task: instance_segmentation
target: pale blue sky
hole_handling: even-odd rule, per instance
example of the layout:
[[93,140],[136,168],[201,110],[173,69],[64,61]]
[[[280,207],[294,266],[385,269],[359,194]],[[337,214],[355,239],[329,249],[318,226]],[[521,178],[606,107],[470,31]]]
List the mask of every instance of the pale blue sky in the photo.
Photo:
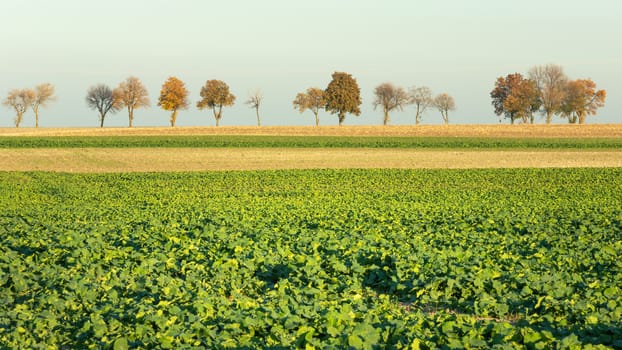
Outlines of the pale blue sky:
[[[102,82],[114,87],[131,74],[141,78],[149,90],[153,107],[135,112],[135,126],[167,126],[169,113],[156,107],[160,87],[168,76],[174,75],[186,82],[193,107],[179,114],[178,125],[215,125],[211,112],[196,110],[200,87],[209,79],[225,80],[237,98],[236,106],[224,110],[222,125],[255,125],[254,111],[242,103],[250,91],[260,87],[265,96],[261,111],[264,125],[313,125],[312,113],[299,114],[290,103],[297,93],[313,86],[325,88],[334,71],[345,71],[357,78],[363,99],[361,117],[347,116],[345,124],[381,124],[381,112],[372,109],[373,87],[385,81],[401,86],[427,85],[436,93],[447,92],[455,98],[458,110],[450,114],[450,123],[499,123],[490,104],[489,94],[497,77],[515,72],[526,73],[531,66],[552,63],[561,64],[571,78],[592,78],[599,88],[608,90],[607,106],[587,122],[617,123],[622,121],[622,0],[577,1],[573,0],[426,0],[317,0],[313,1],[269,0],[258,1],[244,0],[211,1],[203,0],[119,0],[97,1],[75,0],[3,0],[0,5],[0,51],[0,92],[2,99],[11,88],[33,87],[40,82],[50,82],[57,87],[58,100],[41,113],[41,126],[98,126],[97,113],[86,108],[84,97],[89,86]],[[414,124],[414,110],[410,108],[392,115],[392,124]],[[107,117],[106,126],[127,126],[127,112],[121,112]],[[1,106],[0,126],[12,126],[13,111]],[[441,118],[437,111],[427,111],[423,118],[424,124],[440,124]],[[337,117],[322,111],[320,116],[322,125],[337,125]],[[34,117],[29,111],[22,126],[34,126]]]

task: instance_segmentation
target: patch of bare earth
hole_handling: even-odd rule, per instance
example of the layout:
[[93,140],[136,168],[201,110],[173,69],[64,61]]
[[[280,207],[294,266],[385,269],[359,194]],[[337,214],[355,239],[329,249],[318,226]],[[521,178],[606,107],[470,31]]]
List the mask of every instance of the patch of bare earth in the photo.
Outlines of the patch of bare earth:
[[574,137],[604,137],[608,138],[622,137],[622,124],[550,125],[524,125],[426,125],[416,126],[412,125],[392,126],[322,126],[318,127],[308,126],[266,126],[262,127],[250,126],[198,127],[146,127],[122,128],[0,128],[0,136],[109,136],[156,135],[276,135],[325,136],[387,136],[456,137],[524,137],[535,138],[549,137],[553,138]]
[[531,168],[560,167],[622,167],[622,150],[590,151],[547,150],[509,151],[447,150],[383,149],[342,149],[232,148],[205,149],[187,148],[153,148],[119,149],[85,148],[87,149],[6,149],[0,151],[0,171],[43,171],[89,173],[94,172],[152,172],[230,170],[300,169],[339,168]]

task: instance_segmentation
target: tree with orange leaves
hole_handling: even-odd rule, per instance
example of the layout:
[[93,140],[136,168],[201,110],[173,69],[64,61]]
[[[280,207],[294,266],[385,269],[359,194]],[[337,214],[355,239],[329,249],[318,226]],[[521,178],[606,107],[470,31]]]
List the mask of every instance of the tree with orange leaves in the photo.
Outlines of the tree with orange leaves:
[[162,86],[159,98],[158,106],[160,106],[165,110],[172,111],[170,119],[171,126],[174,128],[178,110],[187,108],[189,104],[187,97],[189,93],[185,86],[184,82],[175,77],[169,77],[167,81]]
[[595,115],[598,108],[603,107],[606,99],[606,90],[596,90],[596,84],[590,79],[578,79],[567,83],[566,90],[566,94],[562,106],[562,114],[568,119],[569,123],[575,123],[584,124],[585,120],[588,115]]
[[495,83],[495,87],[491,92],[492,103],[495,109],[495,114],[509,118],[512,125],[518,118],[524,122],[534,122],[533,113],[537,111],[541,105],[540,93],[535,81],[525,78],[519,73],[510,74],[505,77],[499,77]]
[[229,87],[225,82],[218,80],[208,80],[202,88],[199,95],[203,98],[197,102],[197,108],[200,110],[207,108],[211,108],[215,118],[216,126],[220,126],[220,121],[222,117],[222,108],[226,106],[233,106],[236,98],[230,91]]

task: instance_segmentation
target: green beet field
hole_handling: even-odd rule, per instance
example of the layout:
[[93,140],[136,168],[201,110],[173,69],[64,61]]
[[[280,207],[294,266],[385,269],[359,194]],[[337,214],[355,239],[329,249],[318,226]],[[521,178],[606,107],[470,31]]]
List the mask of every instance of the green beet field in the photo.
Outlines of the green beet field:
[[622,169],[432,170],[336,170],[110,174],[0,173],[0,348],[63,349],[215,349],[464,349],[622,349]]

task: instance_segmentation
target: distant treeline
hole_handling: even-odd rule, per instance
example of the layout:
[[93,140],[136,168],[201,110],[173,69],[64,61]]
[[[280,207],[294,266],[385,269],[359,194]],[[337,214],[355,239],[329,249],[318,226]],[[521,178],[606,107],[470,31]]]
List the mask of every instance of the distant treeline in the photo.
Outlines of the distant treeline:
[[[506,118],[511,122],[534,123],[536,113],[541,112],[546,118],[546,123],[550,124],[554,115],[567,119],[569,123],[584,123],[587,116],[596,114],[597,109],[604,106],[606,90],[597,90],[594,82],[589,79],[569,80],[560,65],[533,66],[526,78],[518,72],[497,79],[494,88],[490,94],[495,113]],[[347,114],[360,115],[361,95],[357,81],[349,73],[335,72],[326,88],[311,87],[295,96],[293,107],[301,113],[310,110],[314,114],[316,127],[320,123],[319,114],[321,109],[338,116],[339,125],[343,124]],[[449,124],[449,112],[456,109],[454,98],[446,93],[436,95],[426,86],[413,86],[407,91],[388,82],[378,85],[374,90],[373,108],[382,108],[384,126],[390,123],[390,113],[395,110],[402,110],[409,105],[413,105],[415,112],[415,124],[419,125],[425,111],[431,108],[438,110],[445,124]],[[133,126],[134,110],[150,106],[148,91],[139,78],[131,76],[114,89],[104,84],[98,84],[89,88],[86,97],[87,106],[98,112],[99,124],[103,128],[106,115],[126,109],[128,113],[129,127]],[[45,83],[33,89],[15,89],[10,91],[2,104],[15,110],[14,126],[19,127],[26,112],[31,108],[35,115],[35,126],[39,127],[39,110],[56,99],[53,84]],[[210,109],[219,127],[224,107],[234,106],[236,99],[225,82],[218,80],[208,80],[200,91],[200,100],[195,104],[199,110]],[[170,113],[170,126],[175,126],[179,111],[190,107],[189,94],[184,82],[175,77],[170,77],[162,84],[157,105]],[[257,125],[261,126],[260,110],[263,99],[262,91],[258,89],[249,94],[245,104],[256,111]]]

